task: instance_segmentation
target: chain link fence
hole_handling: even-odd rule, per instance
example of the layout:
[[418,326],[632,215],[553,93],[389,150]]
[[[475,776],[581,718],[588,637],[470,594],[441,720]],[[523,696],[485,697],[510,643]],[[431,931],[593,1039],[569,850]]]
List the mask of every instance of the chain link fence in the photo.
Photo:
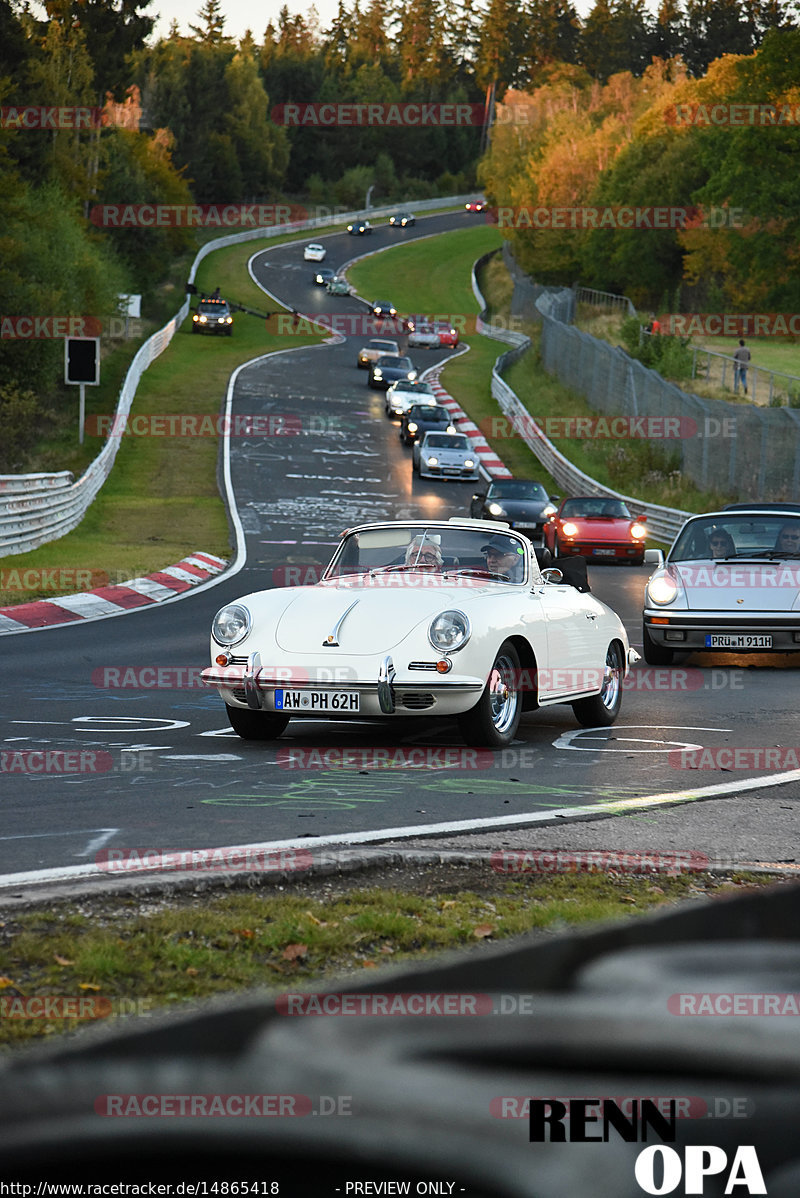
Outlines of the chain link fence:
[[577,330],[571,323],[577,292],[566,289],[556,295],[542,294],[536,302],[542,321],[541,353],[545,369],[585,398],[591,407],[604,414],[659,421],[673,436],[649,438],[665,451],[678,456],[681,471],[700,488],[747,501],[800,501],[800,411],[787,407],[760,407],[701,397],[684,391],[633,359],[622,349]]

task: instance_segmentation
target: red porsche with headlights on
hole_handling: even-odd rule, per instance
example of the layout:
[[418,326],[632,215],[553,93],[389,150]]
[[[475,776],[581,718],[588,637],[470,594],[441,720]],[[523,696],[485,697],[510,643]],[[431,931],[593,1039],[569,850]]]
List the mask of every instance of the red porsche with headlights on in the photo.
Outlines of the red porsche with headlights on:
[[623,500],[592,496],[565,498],[544,527],[545,544],[554,557],[579,555],[598,560],[623,561],[636,565],[643,565],[647,530],[644,516],[633,516]]

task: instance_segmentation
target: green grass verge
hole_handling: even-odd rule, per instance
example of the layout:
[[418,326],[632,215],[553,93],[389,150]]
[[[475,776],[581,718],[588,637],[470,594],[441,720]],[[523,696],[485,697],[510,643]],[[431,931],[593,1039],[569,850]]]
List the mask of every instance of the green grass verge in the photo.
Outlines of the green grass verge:
[[[72,567],[90,572],[93,586],[106,579],[117,582],[160,569],[199,549],[225,557],[230,553],[226,512],[217,487],[218,437],[123,436],[112,472],[78,529],[34,551],[3,557],[0,579],[13,585],[0,586],[0,606],[86,589],[84,582],[72,587],[60,583],[52,592],[47,576],[39,586],[34,572]],[[241,363],[271,351],[286,348],[286,337],[278,335],[274,316],[269,327],[259,319],[242,313],[236,315],[233,337],[193,336],[189,316],[162,355],[143,374],[132,409],[132,415],[214,415],[220,411],[231,373]],[[218,285],[229,300],[266,312],[276,306],[250,279],[245,264],[256,250],[290,240],[309,240],[305,235],[251,242],[217,251],[201,262],[196,281],[199,290],[209,292]],[[108,390],[103,408],[93,402],[94,414],[112,415],[117,401]],[[103,437],[86,438],[90,459],[102,449]],[[320,336],[293,336],[291,345],[318,344]]]
[[[93,898],[5,916],[0,932],[0,1043],[6,1050],[60,1032],[77,1030],[78,1020],[14,1017],[14,1000],[37,996],[92,997],[108,1015],[143,1013],[241,989],[261,987],[277,993],[363,976],[374,982],[375,967],[434,957],[445,951],[490,944],[537,929],[563,930],[588,923],[630,918],[676,902],[730,895],[743,878],[725,881],[708,875],[642,877],[619,874],[521,875],[514,879],[499,877],[488,866],[450,867],[445,883],[439,875],[422,873],[405,890],[326,880],[291,887],[284,893],[246,890],[218,892],[198,902],[196,896],[139,899]],[[775,883],[762,877],[757,884]]]

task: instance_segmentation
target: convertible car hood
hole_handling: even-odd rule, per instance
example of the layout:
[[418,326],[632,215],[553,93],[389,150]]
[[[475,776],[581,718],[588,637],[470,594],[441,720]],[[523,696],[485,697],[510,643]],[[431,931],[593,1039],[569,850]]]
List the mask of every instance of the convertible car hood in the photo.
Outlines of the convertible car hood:
[[675,564],[685,590],[689,609],[733,612],[742,614],[764,612],[786,612],[798,609],[798,598],[800,594],[800,562],[775,561],[771,562],[753,560],[749,562],[714,563],[699,561]]
[[429,620],[442,611],[472,603],[477,596],[488,593],[494,596],[505,593],[506,588],[497,584],[481,585],[450,585],[426,573],[393,572],[375,575],[371,580],[358,577],[296,589],[280,617],[275,632],[276,644],[284,651],[298,653],[320,652],[341,619],[337,637],[341,651],[350,655],[371,655],[391,650],[404,639],[418,623]]

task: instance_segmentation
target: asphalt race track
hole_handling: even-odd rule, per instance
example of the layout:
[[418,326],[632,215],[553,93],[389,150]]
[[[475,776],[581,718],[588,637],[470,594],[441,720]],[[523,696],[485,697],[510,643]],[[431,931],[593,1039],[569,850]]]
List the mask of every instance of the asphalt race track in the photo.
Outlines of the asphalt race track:
[[[777,658],[749,668],[746,657],[692,658],[672,669],[653,669],[640,662],[628,683],[620,721],[609,730],[580,730],[568,706],[525,716],[515,746],[493,753],[464,750],[454,724],[411,718],[388,725],[294,721],[276,744],[245,743],[231,732],[217,693],[185,682],[208,663],[208,628],[217,608],[252,589],[310,581],[345,527],[368,520],[467,515],[474,484],[423,482],[412,476],[410,457],[384,413],[384,393],[368,388],[366,372],[355,367],[359,335],[311,348],[294,349],[287,333],[288,348],[238,371],[231,400],[233,415],[271,415],[294,435],[242,436],[231,439],[231,473],[247,562],[238,572],[181,600],[112,619],[2,637],[4,689],[0,749],[72,749],[103,768],[74,774],[1,774],[0,875],[91,864],[98,852],[120,846],[168,850],[316,839],[419,835],[436,825],[472,820],[493,828],[552,819],[563,810],[727,784],[731,791],[743,781],[774,773],[769,767],[734,770],[679,768],[674,754],[683,747],[792,746],[796,736],[796,669]],[[311,282],[314,264],[303,262],[304,240],[259,252],[251,266],[255,280],[297,312],[364,313],[358,300],[330,296]],[[483,219],[453,214],[420,219],[414,229],[377,228],[371,237],[321,236],[333,268],[360,254]],[[592,590],[621,614],[634,645],[641,647],[641,603],[647,568],[604,566],[591,569]],[[149,668],[156,684],[134,688],[117,685],[128,667]],[[421,369],[447,358],[451,351],[417,350],[411,355]],[[349,768],[337,768],[336,753],[348,749]],[[197,352],[214,353],[215,340],[204,338]]]

